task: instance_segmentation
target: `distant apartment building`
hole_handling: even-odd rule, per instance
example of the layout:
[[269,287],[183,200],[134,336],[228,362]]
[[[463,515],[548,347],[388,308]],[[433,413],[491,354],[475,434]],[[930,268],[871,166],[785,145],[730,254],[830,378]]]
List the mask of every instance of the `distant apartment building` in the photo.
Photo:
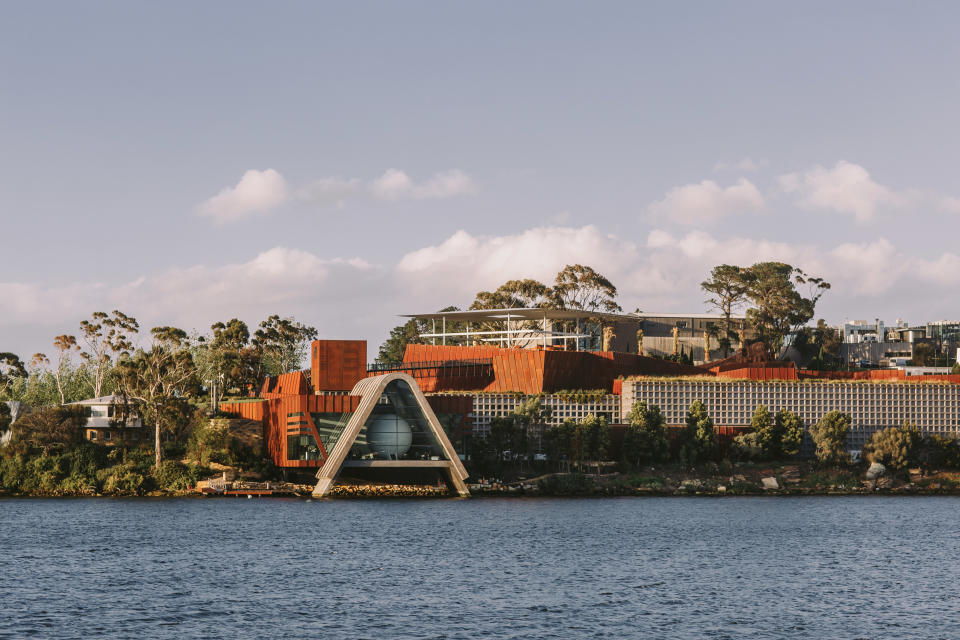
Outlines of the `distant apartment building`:
[[954,437],[960,436],[960,385],[943,383],[800,381],[771,381],[763,382],[701,378],[676,379],[658,378],[640,378],[623,381],[622,412],[627,416],[634,403],[642,401],[660,407],[669,426],[684,425],[687,409],[696,400],[701,400],[717,426],[747,427],[757,406],[764,405],[772,411],[785,409],[795,412],[809,427],[830,411],[839,411],[851,416],[852,423],[848,441],[849,450],[860,450],[872,433],[883,428],[902,425],[906,421],[916,425],[923,433]]
[[867,366],[891,368],[906,365],[913,357],[915,342],[887,341],[881,342],[871,341],[841,343],[839,354],[842,362],[850,366]]

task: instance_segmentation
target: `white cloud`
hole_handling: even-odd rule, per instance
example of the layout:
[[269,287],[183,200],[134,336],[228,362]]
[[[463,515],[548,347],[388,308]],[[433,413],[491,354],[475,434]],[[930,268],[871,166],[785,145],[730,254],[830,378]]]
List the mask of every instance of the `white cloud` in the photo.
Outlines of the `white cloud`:
[[323,206],[333,205],[342,206],[347,199],[355,195],[360,191],[361,181],[355,178],[347,179],[336,177],[326,177],[314,181],[301,188],[297,192],[297,199],[308,204]]
[[286,182],[282,175],[273,169],[259,170],[252,169],[245,172],[236,186],[225,188],[198,207],[199,214],[211,217],[219,223],[236,220],[253,213],[268,211],[285,203],[288,196],[288,190]]
[[797,204],[807,209],[829,211],[853,215],[857,223],[867,223],[883,210],[921,212],[925,210],[949,213],[960,213],[960,198],[943,195],[930,190],[916,189],[896,189],[880,184],[873,180],[865,168],[857,164],[839,160],[833,168],[828,169],[818,165],[804,172],[798,172],[781,175],[778,179],[780,188],[787,194],[794,197]]
[[765,207],[764,198],[754,184],[742,177],[738,182],[725,188],[710,179],[697,183],[673,188],[665,194],[664,198],[651,204],[648,209],[652,217],[666,219],[676,223],[689,224],[707,223],[732,214],[762,211]]
[[819,165],[803,173],[792,173],[783,175],[778,178],[780,186],[787,194],[795,196],[800,205],[809,208],[852,214],[858,222],[863,223],[872,219],[878,208],[888,206],[901,206],[904,202],[904,198],[888,187],[876,183],[862,166],[844,161],[839,161],[833,168],[827,169]]
[[370,191],[376,197],[387,200],[412,199],[438,199],[471,194],[475,193],[475,186],[473,181],[468,175],[457,169],[437,173],[422,183],[416,183],[402,170],[392,168],[370,183]]
[[940,199],[938,209],[943,212],[956,214],[960,214],[960,198],[954,197],[944,197]]
[[[296,190],[294,196],[299,203],[315,206],[342,206],[350,199],[365,195],[388,201],[408,199],[422,200],[446,198],[476,193],[475,182],[465,173],[457,169],[438,172],[421,183],[414,182],[403,170],[389,168],[383,175],[366,183],[358,178],[325,177],[313,181]],[[236,186],[226,188],[196,208],[199,214],[213,218],[219,224],[241,219],[253,213],[268,211],[288,202],[291,196],[287,183],[281,174],[271,168],[263,171],[247,170]]]

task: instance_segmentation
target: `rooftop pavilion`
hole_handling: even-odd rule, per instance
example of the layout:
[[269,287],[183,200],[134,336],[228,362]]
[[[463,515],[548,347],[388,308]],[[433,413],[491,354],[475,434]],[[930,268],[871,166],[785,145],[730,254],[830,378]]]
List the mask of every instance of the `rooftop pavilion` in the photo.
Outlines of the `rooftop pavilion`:
[[[535,308],[507,308],[440,312],[420,314],[404,314],[400,316],[430,323],[430,331],[420,335],[434,344],[446,345],[450,342],[480,342],[495,343],[503,347],[547,348],[560,346],[569,350],[591,350],[591,341],[596,338],[596,331],[603,326],[610,326],[619,331],[634,326],[634,333],[648,321],[658,321],[691,330],[695,324],[719,323],[724,320],[723,314],[648,313],[644,312],[618,313],[569,309]],[[745,316],[733,315],[730,319],[737,322],[745,321]]]

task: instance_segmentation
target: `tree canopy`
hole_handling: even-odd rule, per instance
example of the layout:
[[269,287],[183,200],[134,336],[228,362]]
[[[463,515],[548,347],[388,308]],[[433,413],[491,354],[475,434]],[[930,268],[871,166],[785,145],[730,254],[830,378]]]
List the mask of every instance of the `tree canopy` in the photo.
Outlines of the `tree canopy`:
[[732,341],[731,318],[733,311],[745,303],[748,289],[747,282],[743,268],[733,265],[723,264],[712,268],[710,279],[701,283],[701,289],[708,294],[707,304],[721,313],[724,317],[723,333],[718,335],[718,341],[725,358],[729,353]]
[[624,461],[635,466],[652,463],[657,463],[667,460],[670,452],[665,420],[658,406],[649,406],[643,401],[633,403],[628,419],[628,426],[624,435],[622,450]]
[[841,464],[849,462],[849,455],[846,450],[846,442],[852,420],[849,415],[836,411],[826,413],[816,424],[810,426],[810,435],[814,445],[817,459],[824,464]]
[[717,436],[713,421],[708,414],[704,403],[698,399],[693,402],[687,412],[685,427],[681,430],[679,439],[680,459],[687,464],[693,465],[710,460],[716,455],[717,447]]

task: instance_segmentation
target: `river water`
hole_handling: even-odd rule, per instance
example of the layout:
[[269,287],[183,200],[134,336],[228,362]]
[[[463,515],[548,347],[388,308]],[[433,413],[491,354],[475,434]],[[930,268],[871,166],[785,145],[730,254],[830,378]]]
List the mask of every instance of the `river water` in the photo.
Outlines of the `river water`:
[[683,638],[960,638],[960,499],[947,497],[706,498],[517,499],[322,501],[271,499],[0,499],[0,638]]

